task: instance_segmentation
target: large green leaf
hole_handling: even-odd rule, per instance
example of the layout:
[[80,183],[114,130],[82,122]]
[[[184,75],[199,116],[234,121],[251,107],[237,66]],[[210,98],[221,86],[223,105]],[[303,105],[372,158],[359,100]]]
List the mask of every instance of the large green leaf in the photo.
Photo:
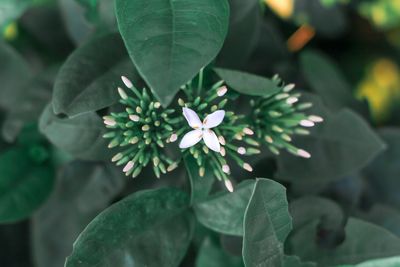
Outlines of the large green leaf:
[[2,126],[2,133],[5,139],[10,142],[15,140],[25,124],[37,122],[44,108],[51,98],[51,94],[55,75],[58,69],[59,68],[50,68],[32,79],[22,87],[24,90],[23,97],[18,98],[18,105],[15,105],[7,114],[4,122]]
[[255,96],[269,96],[276,93],[280,90],[278,86],[270,79],[252,74],[234,70],[223,69],[221,68],[216,68],[215,70],[218,75],[233,89],[243,94]]
[[242,258],[236,256],[230,255],[226,252],[219,246],[213,241],[209,238],[206,238],[203,242],[196,260],[196,267],[242,267],[243,265]]
[[206,171],[202,178],[199,174],[199,169],[195,159],[191,155],[187,155],[184,159],[186,169],[188,177],[190,181],[191,189],[191,203],[193,204],[197,202],[206,199],[209,194],[211,190],[215,180],[215,178],[211,171]]
[[373,193],[373,197],[384,203],[400,208],[400,196],[398,190],[400,183],[398,176],[400,172],[400,128],[384,128],[379,131],[380,136],[387,144],[387,150],[376,158],[363,172],[364,176],[370,184],[371,192]]
[[94,217],[109,205],[112,200],[121,190],[127,180],[120,175],[116,174],[113,168],[108,165],[95,164],[78,161],[74,161],[66,166],[62,171],[51,196],[47,202],[33,217],[32,224],[33,249],[36,266],[46,267],[63,266],[66,258],[72,251],[72,245],[79,234]]
[[127,54],[119,34],[109,34],[94,39],[77,49],[67,60],[61,68],[56,80],[54,87],[53,104],[54,110],[56,114],[65,114],[69,116],[74,116],[86,112],[95,111],[110,106],[118,101],[119,97],[117,90],[117,86],[122,86],[121,75],[127,76],[133,80],[138,80],[137,74]]
[[312,90],[320,96],[328,107],[336,110],[345,107],[353,108],[359,111],[363,114],[367,114],[368,108],[366,104],[356,100],[349,84],[334,62],[325,55],[320,52],[309,50],[302,53],[300,59],[301,67],[302,71]]
[[285,256],[284,258],[283,267],[316,267],[316,264],[312,262],[302,262],[299,257],[295,256]]
[[77,158],[91,160],[105,160],[109,158],[112,152],[112,151],[108,149],[106,140],[102,137],[106,131],[106,130],[100,117],[95,112],[90,112],[82,114],[73,118],[59,118],[53,113],[51,103],[45,109],[40,119],[40,130],[54,145]]
[[290,213],[293,218],[293,227],[295,230],[300,228],[308,224],[316,219],[321,220],[323,228],[331,230],[336,230],[342,227],[345,218],[342,210],[338,204],[328,199],[320,197],[314,196],[305,196],[290,203]]
[[126,198],[107,209],[95,218],[80,235],[74,244],[73,251],[66,261],[66,267],[90,267],[94,266],[103,267],[113,266],[126,267],[136,266],[159,267],[177,267],[185,254],[191,240],[194,225],[191,214],[188,209],[189,197],[184,193],[176,189],[167,188],[157,190],[141,191]]
[[181,86],[191,79],[205,66],[213,60],[221,48],[228,30],[229,7],[226,0],[205,0],[201,1],[191,0],[176,0],[172,1],[160,0],[116,0],[116,11],[119,28],[130,55],[139,72],[165,107],[170,103]]
[[[31,76],[31,72],[28,65],[18,52],[11,47],[5,43],[0,41],[0,62],[6,62],[6,64],[2,64],[0,71],[1,86],[0,95],[0,107],[4,108],[7,110],[12,110],[14,107],[17,100],[21,93],[23,85],[29,80]],[[1,13],[1,7],[0,10]]]
[[283,266],[284,261],[283,248],[284,243],[288,235],[292,228],[292,221],[288,209],[288,203],[286,197],[286,189],[278,183],[267,179],[257,179],[251,198],[245,212],[244,225],[243,250],[243,259],[246,267],[267,266]]
[[398,255],[400,248],[400,239],[386,230],[373,224],[360,220],[354,218],[350,218],[345,229],[345,240],[335,248],[325,248],[319,247],[316,241],[318,228],[318,219],[306,225],[294,233],[289,240],[289,245],[295,254],[300,256],[303,259],[317,262],[319,266],[330,266],[342,264],[354,264],[371,259],[387,257]]
[[227,192],[221,192],[214,195],[204,201],[197,203],[194,208],[197,218],[203,225],[217,232],[232,235],[243,235],[243,221],[245,210],[251,195],[254,185],[254,181],[250,180],[246,180],[236,186],[233,193]]
[[342,265],[336,267],[396,267],[400,266],[400,257],[389,257],[391,258],[377,259],[376,259],[368,261],[354,265]]
[[10,149],[0,155],[0,223],[14,222],[26,218],[44,202],[50,194],[54,181],[54,171],[51,165],[34,158],[34,150],[24,146],[19,146]]
[[291,155],[287,153],[282,153],[278,158],[278,177],[282,179],[295,182],[316,181],[324,181],[329,182],[358,171],[366,165],[376,156],[384,150],[385,146],[379,137],[362,118],[350,110],[345,109],[335,113],[315,113],[324,117],[324,122],[313,129],[310,135],[295,138],[294,144],[310,152],[311,158],[305,159]]
[[77,2],[73,0],[58,0],[59,5],[60,13],[64,22],[66,30],[70,38],[75,44],[80,45],[89,40],[89,38],[93,35],[95,31],[95,27],[86,19],[85,14],[86,9]]
[[241,67],[250,57],[257,45],[259,41],[261,33],[265,34],[262,27],[262,21],[263,19],[261,7],[258,0],[250,0],[246,1],[238,0],[229,0],[230,10],[230,21],[228,34],[218,59],[219,66],[227,66],[235,68]]
[[383,205],[379,204],[375,204],[368,212],[359,214],[357,215],[362,219],[371,222],[384,228],[396,235],[400,238],[400,212],[396,209]]

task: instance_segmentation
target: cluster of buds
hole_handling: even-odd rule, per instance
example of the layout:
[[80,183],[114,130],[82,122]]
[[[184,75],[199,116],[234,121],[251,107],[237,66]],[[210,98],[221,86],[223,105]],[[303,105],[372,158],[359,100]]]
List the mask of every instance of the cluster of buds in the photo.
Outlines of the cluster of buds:
[[253,111],[252,118],[252,126],[256,133],[257,138],[265,143],[272,153],[279,155],[280,150],[284,149],[289,152],[297,156],[307,158],[311,157],[310,153],[292,144],[292,135],[307,135],[310,133],[307,128],[313,127],[314,125],[323,121],[321,117],[314,115],[307,115],[304,111],[312,107],[312,103],[300,103],[299,99],[302,95],[299,93],[291,93],[295,86],[294,84],[285,85],[277,74],[272,79],[280,89],[278,93],[265,97],[261,97],[250,102]]
[[[226,98],[222,98],[228,91],[227,87],[223,85],[223,81],[216,82],[209,90],[202,90],[202,78],[200,74],[199,83],[196,87],[191,83],[184,86],[183,91],[186,96],[186,102],[182,98],[178,99],[178,104],[183,108],[183,114],[188,122],[174,134],[181,139],[180,148],[184,149],[184,153],[190,153],[196,161],[199,168],[199,175],[203,177],[206,171],[211,171],[217,179],[224,182],[226,187],[230,191],[234,190],[229,178],[230,172],[230,168],[229,164],[233,163],[238,165],[249,172],[253,170],[251,165],[245,162],[241,157],[260,153],[259,147],[260,145],[254,138],[254,133],[251,129],[248,124],[244,123],[244,116],[235,114],[233,111],[224,111],[228,101]],[[197,114],[204,114],[202,122]]]
[[109,148],[121,147],[121,151],[115,155],[111,160],[119,166],[124,165],[123,170],[127,176],[135,177],[139,175],[143,168],[152,162],[154,172],[157,177],[162,173],[173,170],[179,164],[168,156],[164,148],[166,143],[170,140],[174,130],[182,121],[180,115],[176,116],[174,109],[163,109],[160,103],[154,100],[152,95],[148,93],[145,88],[140,92],[127,77],[122,76],[122,81],[132,94],[128,94],[123,88],[118,88],[118,92],[121,98],[120,103],[125,106],[125,111],[111,114],[104,117],[104,124],[111,130],[102,137],[110,139]]

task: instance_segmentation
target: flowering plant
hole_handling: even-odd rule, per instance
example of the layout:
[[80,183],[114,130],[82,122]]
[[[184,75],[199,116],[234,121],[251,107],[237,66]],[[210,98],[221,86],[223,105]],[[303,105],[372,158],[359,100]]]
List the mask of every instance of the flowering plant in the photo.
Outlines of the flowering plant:
[[[117,166],[124,165],[123,172],[128,176],[137,177],[148,164],[152,162],[154,174],[159,178],[160,174],[172,171],[177,168],[182,156],[175,156],[173,160],[167,153],[165,145],[174,142],[180,138],[179,145],[183,155],[189,153],[197,162],[199,176],[203,177],[207,169],[219,180],[223,181],[228,191],[233,192],[233,185],[229,178],[231,171],[228,160],[232,161],[249,172],[253,171],[252,166],[240,158],[241,155],[249,155],[260,154],[260,142],[265,142],[272,153],[279,154],[279,149],[285,149],[294,155],[306,158],[312,157],[307,151],[297,148],[291,144],[291,134],[310,134],[304,127],[312,127],[316,123],[324,121],[321,117],[314,115],[307,116],[300,111],[312,107],[311,103],[296,104],[299,100],[300,94],[290,95],[289,92],[294,88],[293,84],[282,86],[274,94],[254,100],[250,100],[254,121],[246,123],[245,115],[238,115],[234,112],[222,110],[228,105],[228,98],[223,98],[229,90],[222,80],[212,85],[208,91],[203,88],[203,69],[199,73],[197,89],[192,86],[192,81],[183,87],[187,102],[179,97],[178,104],[182,109],[182,113],[172,108],[164,109],[159,102],[155,101],[145,88],[140,92],[126,76],[120,77],[125,86],[132,92],[132,97],[120,86],[117,90],[121,98],[120,103],[126,107],[125,111],[104,116],[104,123],[111,131],[105,134],[104,138],[110,139],[109,148],[120,147],[124,149],[113,156],[112,160]],[[207,113],[202,120],[194,110]],[[276,75],[273,80],[278,87],[281,81]],[[256,137],[259,141],[252,137],[254,133],[251,127],[257,128]]]
[[111,267],[233,267],[400,266],[400,199],[398,195],[399,180],[400,138],[398,108],[400,101],[399,22],[397,1],[292,0],[1,0],[0,5],[0,237],[0,267]]

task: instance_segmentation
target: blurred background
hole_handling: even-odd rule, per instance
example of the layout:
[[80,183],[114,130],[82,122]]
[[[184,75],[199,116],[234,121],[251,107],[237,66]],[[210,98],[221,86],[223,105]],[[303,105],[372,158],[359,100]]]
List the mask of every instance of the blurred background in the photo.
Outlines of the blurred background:
[[[51,98],[58,71],[72,53],[90,40],[105,33],[118,31],[114,11],[114,0],[0,0],[0,217],[0,267],[47,267],[63,266],[64,259],[70,252],[73,241],[91,219],[107,206],[133,190],[152,187],[154,182],[169,184],[171,179],[132,182],[124,187],[126,179],[122,178],[119,170],[104,162],[109,157],[97,158],[98,150],[91,152],[72,149],[74,140],[67,136],[78,138],[92,129],[71,132],[57,124],[63,117],[54,118],[52,126],[39,131],[39,121],[47,121],[43,113]],[[339,179],[326,190],[327,182],[314,190],[331,196],[350,211],[354,206],[370,208],[372,202],[387,205],[378,207],[374,214],[376,221],[386,217],[392,223],[391,230],[400,235],[399,221],[400,196],[395,189],[400,185],[395,179],[398,175],[400,156],[399,138],[400,115],[400,1],[394,0],[230,0],[231,11],[230,28],[224,47],[215,62],[217,66],[247,71],[269,77],[277,72],[285,81],[296,83],[298,87],[317,93],[328,107],[348,107],[360,115],[386,143],[390,151],[369,165],[355,170],[357,175]],[[6,202],[17,201],[20,196],[31,203],[14,212],[14,217],[9,217]],[[54,138],[54,131],[65,133],[64,138]],[[273,175],[275,166],[263,172]],[[384,180],[377,183],[377,177]]]

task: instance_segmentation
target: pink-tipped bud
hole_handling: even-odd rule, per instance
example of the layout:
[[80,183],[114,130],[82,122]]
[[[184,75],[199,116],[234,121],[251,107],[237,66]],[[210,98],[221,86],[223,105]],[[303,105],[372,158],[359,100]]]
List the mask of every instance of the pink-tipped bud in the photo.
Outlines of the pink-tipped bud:
[[253,170],[252,166],[250,164],[246,163],[244,163],[243,166],[244,169],[250,172],[254,171]]
[[104,121],[104,125],[105,124],[109,126],[115,126],[116,124],[116,122],[114,118],[109,116],[105,116],[104,118],[103,116]]
[[243,129],[243,132],[247,135],[253,135],[254,133],[254,131],[249,128],[247,128],[247,127]]
[[323,118],[319,116],[313,115],[311,115],[307,118],[311,121],[317,123],[323,122]]
[[246,149],[243,147],[239,147],[237,150],[238,153],[242,155],[246,154]]
[[174,133],[170,136],[169,140],[171,143],[176,141],[178,138],[178,136]]
[[226,143],[225,138],[223,136],[219,136],[218,139],[221,145],[225,145]]
[[224,184],[225,182],[225,187],[226,187],[228,191],[232,193],[234,190],[233,186],[231,182],[232,181],[226,180],[225,180]]
[[315,125],[314,122],[313,122],[309,120],[301,120],[300,123],[301,126],[306,127],[313,127]]
[[220,150],[221,157],[222,155],[223,157],[226,155],[226,151],[224,147],[221,147]]
[[127,88],[132,88],[133,86],[132,82],[126,77],[125,76],[121,76],[121,78],[123,82]]
[[217,95],[220,97],[224,96],[227,92],[228,90],[226,86],[221,86],[221,87],[217,89]]
[[312,155],[308,152],[302,149],[300,149],[297,151],[297,155],[304,158],[310,158],[311,156]]
[[290,105],[294,104],[294,103],[298,102],[298,98],[296,97],[289,97],[288,99],[287,97],[286,103]]
[[129,116],[130,120],[135,121],[133,122],[137,122],[141,119],[140,118],[138,115],[132,114],[130,115]]
[[227,174],[231,173],[230,172],[230,168],[229,165],[226,164],[222,166],[222,171]]
[[133,161],[129,161],[125,166],[123,170],[124,173],[125,171],[125,173],[130,171],[133,167],[134,166],[134,162]]

